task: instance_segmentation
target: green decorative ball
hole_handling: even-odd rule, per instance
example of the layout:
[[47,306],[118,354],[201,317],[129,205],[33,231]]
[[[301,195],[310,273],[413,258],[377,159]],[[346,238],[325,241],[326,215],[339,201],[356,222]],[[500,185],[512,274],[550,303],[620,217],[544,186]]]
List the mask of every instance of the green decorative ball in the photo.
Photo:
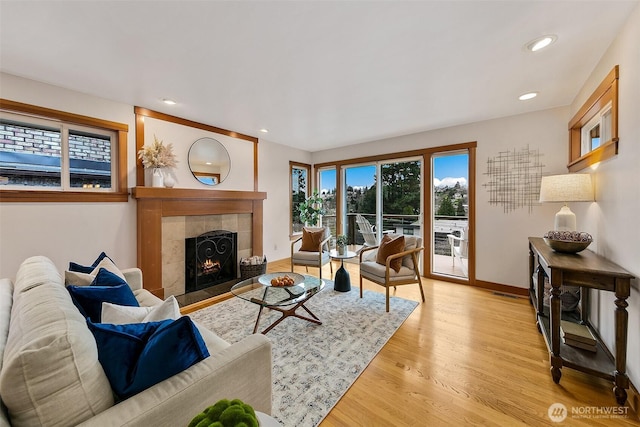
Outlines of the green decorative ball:
[[199,414],[189,423],[188,427],[258,427],[258,422],[257,417],[252,407],[238,399],[230,400],[224,399],[217,402],[212,406],[206,408],[203,412]]

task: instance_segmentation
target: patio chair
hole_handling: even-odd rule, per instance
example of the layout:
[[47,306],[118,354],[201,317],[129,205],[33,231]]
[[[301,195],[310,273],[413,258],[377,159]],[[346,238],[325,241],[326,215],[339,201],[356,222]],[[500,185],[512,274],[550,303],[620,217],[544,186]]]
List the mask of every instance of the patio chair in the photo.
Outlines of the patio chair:
[[455,266],[455,259],[458,258],[465,275],[467,275],[467,266],[465,266],[464,260],[468,258],[468,227],[465,227],[461,232],[460,238],[453,234],[448,234],[447,237],[449,241],[451,252],[452,261],[452,265]]
[[[410,284],[418,284],[423,303],[425,299],[419,269],[419,254],[423,250],[421,237],[411,235],[405,235],[387,234],[383,239],[380,246],[368,247],[363,249],[360,253],[360,298],[363,298],[363,278],[386,288],[386,311],[389,312],[389,287]],[[397,252],[388,254],[383,260],[378,255],[381,250],[383,255],[387,253],[387,245],[393,245],[392,241],[402,236],[404,240],[403,246]]]
[[[307,271],[309,266],[317,267],[319,270],[319,277],[322,281],[322,267],[329,262],[330,265],[331,275],[333,275],[333,270],[330,256],[329,255],[329,245],[328,243],[331,238],[331,233],[329,227],[304,227],[302,235],[291,242],[291,270],[293,273],[294,265],[304,265]],[[302,240],[300,247],[296,249],[296,244]]]
[[362,235],[364,239],[364,246],[367,247],[377,246],[378,242],[376,233],[374,230],[374,228],[369,221],[360,214],[357,214],[356,219],[356,223],[358,226],[359,231]]

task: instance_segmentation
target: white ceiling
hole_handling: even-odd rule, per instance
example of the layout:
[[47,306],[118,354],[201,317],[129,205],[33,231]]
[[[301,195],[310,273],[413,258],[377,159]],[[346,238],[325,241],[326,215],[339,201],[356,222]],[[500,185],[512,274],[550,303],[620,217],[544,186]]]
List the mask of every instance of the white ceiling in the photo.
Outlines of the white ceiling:
[[[223,1],[0,1],[0,67],[1,71],[132,105],[136,105],[312,151],[570,104],[638,0],[564,1]],[[523,47],[528,41],[547,33],[558,35],[558,41],[548,49],[532,54]],[[539,97],[525,102],[516,100],[520,93],[538,91]],[[172,98],[179,103],[172,107],[162,104],[161,98]],[[271,131],[266,135],[258,131],[263,127]]]

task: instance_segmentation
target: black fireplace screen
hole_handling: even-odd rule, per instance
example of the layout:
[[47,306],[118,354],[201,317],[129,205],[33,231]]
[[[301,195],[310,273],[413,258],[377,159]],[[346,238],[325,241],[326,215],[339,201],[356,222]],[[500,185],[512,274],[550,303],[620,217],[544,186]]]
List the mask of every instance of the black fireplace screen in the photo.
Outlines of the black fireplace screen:
[[223,230],[218,230],[205,233],[197,237],[185,239],[185,292],[187,293],[207,288],[219,284],[237,279],[237,233]]

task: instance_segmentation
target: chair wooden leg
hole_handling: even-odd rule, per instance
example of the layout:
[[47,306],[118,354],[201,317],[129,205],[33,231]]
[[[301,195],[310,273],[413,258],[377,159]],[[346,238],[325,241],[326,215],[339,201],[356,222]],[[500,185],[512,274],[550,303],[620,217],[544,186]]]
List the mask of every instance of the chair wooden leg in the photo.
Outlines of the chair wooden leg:
[[386,312],[389,312],[389,286],[385,286],[386,290]]
[[363,296],[363,279],[361,275],[360,276],[360,298],[364,297]]
[[419,286],[422,299],[422,302],[425,302],[425,297],[424,295],[422,283],[420,277],[418,280],[418,284]]

